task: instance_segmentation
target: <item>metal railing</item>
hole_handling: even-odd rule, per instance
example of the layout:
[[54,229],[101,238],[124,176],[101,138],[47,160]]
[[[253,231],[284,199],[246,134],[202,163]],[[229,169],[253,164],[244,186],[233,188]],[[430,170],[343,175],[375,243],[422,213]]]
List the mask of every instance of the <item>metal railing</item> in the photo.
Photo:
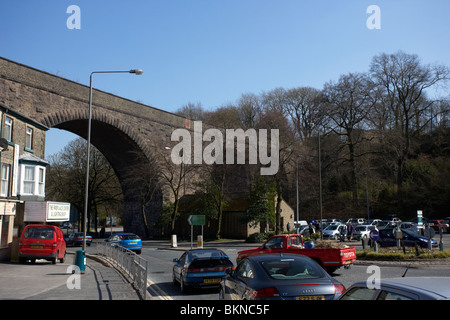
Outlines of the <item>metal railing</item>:
[[148,265],[148,261],[147,261],[136,254],[136,253],[125,248],[117,245],[112,245],[106,242],[97,242],[97,253],[109,259],[114,265],[118,267],[129,276],[129,277],[141,294],[143,299],[145,300],[147,295],[147,285]]

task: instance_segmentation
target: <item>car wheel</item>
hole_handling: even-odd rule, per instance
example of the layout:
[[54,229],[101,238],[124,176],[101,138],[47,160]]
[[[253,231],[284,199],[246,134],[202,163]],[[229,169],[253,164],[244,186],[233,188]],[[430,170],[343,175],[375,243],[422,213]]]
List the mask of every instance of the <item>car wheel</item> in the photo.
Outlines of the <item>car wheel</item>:
[[66,252],[64,252],[64,256],[58,260],[60,260],[60,263],[64,263],[65,261]]
[[172,272],[172,281],[174,285],[175,283],[175,285],[179,282],[177,280],[174,272]]
[[55,259],[54,257],[51,261],[52,264],[56,264],[58,260],[59,251],[58,253],[57,251],[56,254]]
[[219,300],[225,300],[225,294],[224,289],[221,285],[219,292]]
[[180,285],[181,293],[186,293],[188,292],[188,288],[185,284],[181,275],[180,276]]

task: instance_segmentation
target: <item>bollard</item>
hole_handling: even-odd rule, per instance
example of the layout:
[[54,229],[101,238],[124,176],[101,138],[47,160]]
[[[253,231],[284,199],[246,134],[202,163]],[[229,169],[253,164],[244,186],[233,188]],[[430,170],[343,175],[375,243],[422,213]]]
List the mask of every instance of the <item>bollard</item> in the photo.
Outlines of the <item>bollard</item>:
[[203,248],[203,237],[202,235],[198,235],[197,238],[197,247],[199,248]]
[[173,248],[177,248],[177,236],[178,235],[174,234],[171,237],[171,247]]

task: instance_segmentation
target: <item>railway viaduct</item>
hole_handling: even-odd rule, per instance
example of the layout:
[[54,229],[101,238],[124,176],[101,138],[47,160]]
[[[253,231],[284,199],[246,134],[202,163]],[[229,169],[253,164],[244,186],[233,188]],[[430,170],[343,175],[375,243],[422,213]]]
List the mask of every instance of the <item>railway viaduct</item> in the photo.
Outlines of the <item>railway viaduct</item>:
[[[162,148],[171,145],[171,135],[174,129],[189,127],[190,122],[183,117],[105,92],[93,89],[92,127],[91,143],[104,155],[114,169],[121,184],[124,197],[124,215],[123,220],[125,230],[143,235],[142,218],[140,214],[142,201],[136,199],[135,193],[125,181],[127,177],[138,174],[133,168],[141,161],[151,161],[152,148]],[[57,128],[69,131],[86,139],[88,128],[89,87],[46,72],[41,71],[0,57],[0,102],[12,109],[50,128]],[[149,226],[158,217],[155,211],[162,199],[162,193],[148,212]]]

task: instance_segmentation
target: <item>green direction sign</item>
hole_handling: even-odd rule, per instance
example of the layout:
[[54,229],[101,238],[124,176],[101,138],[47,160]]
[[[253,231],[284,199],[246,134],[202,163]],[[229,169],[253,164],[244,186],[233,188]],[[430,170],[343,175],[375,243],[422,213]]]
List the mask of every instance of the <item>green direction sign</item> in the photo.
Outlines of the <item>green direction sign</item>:
[[205,225],[205,215],[190,215],[188,219],[188,223],[193,226],[196,225]]

